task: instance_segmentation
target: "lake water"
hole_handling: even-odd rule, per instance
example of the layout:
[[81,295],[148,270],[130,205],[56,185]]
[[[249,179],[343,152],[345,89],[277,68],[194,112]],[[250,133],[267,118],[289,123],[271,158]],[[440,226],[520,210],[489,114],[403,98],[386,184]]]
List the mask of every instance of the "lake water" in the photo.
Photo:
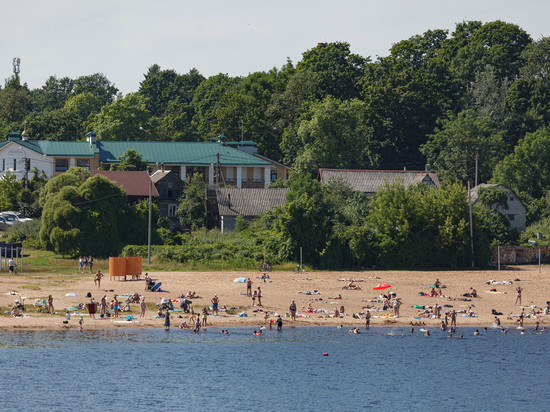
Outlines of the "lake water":
[[494,328],[480,336],[473,336],[473,328],[460,328],[464,338],[452,337],[431,328],[433,335],[426,338],[418,329],[411,335],[408,328],[378,328],[359,334],[348,334],[346,329],[320,327],[290,328],[285,324],[282,332],[267,331],[261,336],[253,336],[251,328],[232,328],[229,335],[220,335],[220,329],[212,328],[199,334],[178,330],[124,329],[93,331],[0,331],[0,403],[2,409],[67,411],[86,410],[97,411],[138,409],[159,411],[172,409],[225,411],[256,410],[340,411],[371,410],[492,410],[497,411],[550,410],[549,365],[550,332],[537,334],[531,329],[524,335],[513,329],[506,336]]

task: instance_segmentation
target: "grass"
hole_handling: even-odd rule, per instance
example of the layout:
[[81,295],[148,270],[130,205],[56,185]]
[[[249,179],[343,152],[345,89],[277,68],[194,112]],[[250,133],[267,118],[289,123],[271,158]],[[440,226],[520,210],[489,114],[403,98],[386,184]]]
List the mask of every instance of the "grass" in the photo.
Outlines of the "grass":
[[[25,278],[33,278],[42,280],[46,278],[52,283],[48,286],[61,284],[76,278],[76,276],[90,276],[90,274],[81,274],[77,273],[77,269],[78,263],[77,259],[67,258],[57,255],[53,252],[38,249],[24,248],[23,263],[23,270],[19,269],[19,273],[25,275]],[[208,264],[193,261],[184,263],[160,261],[153,256],[150,266],[147,262],[147,258],[144,258],[142,266],[143,272],[150,271],[158,272],[169,271],[190,271],[194,272],[205,271],[247,271],[239,267],[237,262],[232,262],[231,259],[217,259],[209,261]],[[107,275],[109,270],[109,259],[94,259],[94,272],[100,270]],[[273,270],[285,271],[292,271],[296,267],[296,263],[292,262],[282,264],[273,266]],[[26,285],[25,288],[33,289],[33,285]],[[257,271],[257,268],[255,268],[248,271]]]

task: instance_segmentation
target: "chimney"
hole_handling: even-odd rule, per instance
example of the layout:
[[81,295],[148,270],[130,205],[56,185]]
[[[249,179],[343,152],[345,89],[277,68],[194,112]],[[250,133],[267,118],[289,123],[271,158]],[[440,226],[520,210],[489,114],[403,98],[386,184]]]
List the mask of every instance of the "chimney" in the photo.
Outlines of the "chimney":
[[96,132],[92,131],[88,133],[87,132],[86,137],[87,141],[90,145],[91,146],[95,145],[96,141],[97,141],[97,137]]
[[425,165],[425,171],[429,172],[430,170],[430,166],[427,162]]
[[405,167],[404,165],[403,170],[406,171],[407,169],[406,165]]

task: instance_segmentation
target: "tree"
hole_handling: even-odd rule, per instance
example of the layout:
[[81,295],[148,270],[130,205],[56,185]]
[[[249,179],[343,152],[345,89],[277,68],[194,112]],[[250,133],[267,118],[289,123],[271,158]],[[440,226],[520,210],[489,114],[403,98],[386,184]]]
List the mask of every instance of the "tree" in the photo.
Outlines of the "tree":
[[132,149],[127,149],[122,156],[119,157],[120,164],[116,165],[111,165],[116,167],[111,167],[112,170],[129,171],[142,171],[147,169],[147,162],[136,150]]
[[297,71],[304,71],[318,74],[321,79],[320,84],[321,88],[325,93],[323,97],[330,95],[336,98],[343,99],[347,99],[359,97],[359,81],[364,73],[364,67],[367,60],[359,55],[350,53],[350,44],[343,42],[335,42],[333,43],[320,43],[314,48],[303,53],[302,59],[297,66]]
[[538,199],[545,195],[547,189],[550,185],[550,132],[545,129],[541,129],[533,133],[529,133],[522,139],[518,143],[514,148],[514,152],[508,155],[497,164],[495,168],[492,181],[495,183],[499,183],[510,188],[516,192],[525,192],[532,197]]
[[420,150],[426,156],[429,163],[437,172],[442,181],[447,182],[458,181],[464,184],[468,181],[475,182],[475,162],[476,154],[479,158],[479,169],[478,174],[480,182],[487,182],[491,177],[491,173],[498,161],[503,158],[506,148],[503,143],[502,134],[491,127],[487,119],[476,117],[471,113],[463,111],[456,116],[442,122],[442,127],[429,137],[428,143],[421,146]]
[[195,92],[193,98],[192,105],[195,111],[193,122],[200,136],[204,138],[211,137],[212,133],[211,125],[214,120],[214,115],[218,102],[224,95],[228,91],[238,82],[238,79],[231,78],[225,74],[220,74],[212,76],[200,83]]
[[112,103],[118,95],[119,91],[112,82],[111,83],[105,75],[101,73],[96,73],[91,75],[81,76],[74,80],[73,94],[75,95],[88,92],[99,99],[102,106]]
[[282,149],[285,154],[285,160],[289,163],[293,161],[293,167],[299,172],[315,173],[320,168],[368,168],[378,164],[378,145],[372,141],[372,131],[365,122],[365,104],[357,99],[344,101],[340,101],[329,96],[325,100],[311,106],[308,119],[301,120],[295,136],[286,135],[281,145]]
[[205,192],[204,177],[200,174],[194,174],[193,176],[186,179],[186,185],[182,193],[176,212],[179,220],[183,227],[193,230],[197,230],[206,226],[206,215]]
[[[103,257],[119,254],[123,243],[128,237],[129,229],[137,224],[128,217],[127,199],[124,190],[111,181],[99,175],[93,177],[81,182],[76,179],[61,179],[61,175],[50,179],[51,187],[61,187],[58,191],[46,198],[42,216],[42,227],[40,231],[40,242],[43,247],[65,256],[74,256],[81,254]],[[62,185],[63,181],[70,184]]]
[[90,172],[84,168],[76,167],[72,167],[67,171],[47,181],[47,182],[40,192],[39,204],[43,208],[49,198],[55,196],[64,186],[73,186],[78,187],[91,176]]
[[21,182],[17,180],[16,176],[13,173],[7,172],[0,176],[0,211],[11,211],[18,210],[18,193],[22,190],[22,186]]
[[74,85],[74,81],[68,77],[64,77],[59,79],[55,75],[49,77],[41,88],[32,91],[33,105],[38,111],[49,111],[62,108],[70,97],[73,91]]
[[126,96],[106,106],[103,106],[100,113],[96,115],[89,127],[90,130],[94,130],[104,140],[143,140],[147,139],[147,134],[140,129],[146,127],[152,115],[147,110],[144,97],[136,93],[126,95]]

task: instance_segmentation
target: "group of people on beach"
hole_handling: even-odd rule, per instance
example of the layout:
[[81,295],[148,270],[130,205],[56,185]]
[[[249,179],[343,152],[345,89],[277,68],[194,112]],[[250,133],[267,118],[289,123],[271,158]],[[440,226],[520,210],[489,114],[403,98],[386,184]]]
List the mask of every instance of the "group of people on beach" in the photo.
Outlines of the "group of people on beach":
[[78,273],[87,273],[89,267],[89,272],[93,274],[93,268],[94,260],[92,256],[88,256],[80,256],[78,262]]

